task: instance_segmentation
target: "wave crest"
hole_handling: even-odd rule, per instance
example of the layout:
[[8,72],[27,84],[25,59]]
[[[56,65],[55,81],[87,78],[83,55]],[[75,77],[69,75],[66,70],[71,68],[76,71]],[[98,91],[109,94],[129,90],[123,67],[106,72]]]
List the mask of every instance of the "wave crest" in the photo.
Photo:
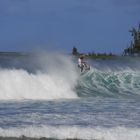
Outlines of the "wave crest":
[[107,71],[103,71],[95,69],[93,70],[92,68],[92,70],[85,74],[81,76],[79,80],[78,79],[78,84],[76,88],[76,90],[77,92],[80,97],[89,97],[93,96],[93,97],[97,96],[108,97],[125,97],[140,96],[140,73],[139,71],[135,71],[130,69],[118,71],[113,71],[109,70]]

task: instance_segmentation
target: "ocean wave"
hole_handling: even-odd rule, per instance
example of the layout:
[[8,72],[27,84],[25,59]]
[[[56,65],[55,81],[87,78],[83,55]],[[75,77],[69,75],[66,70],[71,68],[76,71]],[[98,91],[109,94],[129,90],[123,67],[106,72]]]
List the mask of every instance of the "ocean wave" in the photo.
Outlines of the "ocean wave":
[[1,68],[0,71],[0,100],[7,100],[14,99],[12,100],[33,99],[37,100],[60,99],[70,99],[77,98],[77,94],[73,91],[76,82],[77,80],[77,73],[74,64],[69,56],[62,55],[58,54],[47,54],[45,53],[44,55],[40,54],[33,59],[30,63],[36,67],[36,69],[32,72],[28,72],[28,70],[21,68]]
[[118,71],[118,70],[116,71],[108,69],[108,70],[103,71],[93,68],[95,69],[93,69],[82,75],[80,77],[77,84],[76,89],[77,94],[81,97],[94,97],[98,96],[103,97],[113,97],[117,98],[124,97],[136,97],[140,96],[140,72],[136,70],[128,69],[126,69]]

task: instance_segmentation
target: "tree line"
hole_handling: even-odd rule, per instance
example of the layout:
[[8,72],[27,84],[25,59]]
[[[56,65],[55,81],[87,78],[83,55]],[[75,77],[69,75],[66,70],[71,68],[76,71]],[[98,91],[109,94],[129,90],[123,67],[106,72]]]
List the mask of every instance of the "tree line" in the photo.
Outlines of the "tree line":
[[131,30],[128,31],[131,33],[132,39],[130,45],[125,49],[124,50],[123,55],[140,55],[140,22],[138,28],[138,29],[133,27]]
[[[140,57],[140,24],[139,22],[138,28],[133,27],[131,30],[128,31],[131,33],[132,39],[129,46],[126,48],[124,50],[122,54],[125,56],[127,55],[130,56],[139,55]],[[111,53],[100,53],[90,52],[84,55],[88,56],[86,57],[91,57],[95,58],[100,57],[109,57],[116,56],[115,54]],[[74,46],[72,50],[72,54],[76,56],[78,56],[84,53],[80,53],[76,47]]]
[[89,58],[106,58],[110,57],[115,56],[114,54],[110,53],[97,53],[93,52],[83,53],[79,52],[77,48],[74,46],[72,50],[72,54],[76,56],[84,55]]

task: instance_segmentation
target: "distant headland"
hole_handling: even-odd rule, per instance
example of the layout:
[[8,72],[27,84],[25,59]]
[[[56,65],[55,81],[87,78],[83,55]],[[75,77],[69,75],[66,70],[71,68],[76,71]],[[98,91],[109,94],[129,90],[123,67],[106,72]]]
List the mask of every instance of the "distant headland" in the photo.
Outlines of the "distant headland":
[[105,59],[114,58],[118,55],[116,55],[112,53],[97,53],[93,52],[85,53],[80,53],[76,47],[74,46],[72,50],[72,54],[77,57],[81,56],[79,55],[83,55],[87,58],[99,59],[97,58]]
[[133,27],[130,31],[129,29],[130,34],[131,32],[132,38],[130,45],[126,47],[122,53],[123,54],[118,55],[114,54],[110,52],[111,53],[96,53],[93,51],[94,52],[84,53],[79,52],[77,48],[74,46],[73,45],[72,53],[73,55],[79,57],[77,56],[83,55],[88,58],[92,58],[97,59],[99,58],[104,59],[115,58],[121,56],[140,56],[140,22],[138,28],[138,29]]

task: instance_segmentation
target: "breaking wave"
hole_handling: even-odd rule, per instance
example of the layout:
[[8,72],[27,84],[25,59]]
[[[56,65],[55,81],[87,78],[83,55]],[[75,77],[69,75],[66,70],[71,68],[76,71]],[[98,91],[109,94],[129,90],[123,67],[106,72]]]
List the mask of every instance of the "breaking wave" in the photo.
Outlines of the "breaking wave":
[[[26,99],[46,100],[49,99],[69,99],[85,97],[113,97],[117,98],[126,97],[140,97],[140,74],[138,66],[139,62],[129,62],[130,68],[127,63],[124,65],[119,62],[115,61],[115,66],[113,61],[108,63],[105,61],[97,62],[91,70],[84,74],[80,75],[80,72],[76,69],[77,66],[74,61],[70,56],[62,54],[54,53],[47,53],[43,53],[26,58],[28,59],[16,58],[11,58],[4,60],[0,60],[0,100],[15,99],[13,100]],[[116,69],[116,65],[122,68],[121,70]],[[113,66],[100,64],[102,63],[108,64],[113,64]],[[132,69],[132,65],[136,64],[135,69]],[[90,64],[94,63],[92,61]]]
[[97,69],[93,69],[80,77],[78,81],[78,83],[76,89],[77,92],[80,97],[93,97],[97,96],[106,97],[113,97],[117,98],[122,97],[136,97],[140,96],[140,74],[139,70],[133,70],[128,68],[120,71],[116,71],[110,70],[102,71]]
[[[43,100],[50,99],[65,99],[77,98],[77,94],[73,91],[76,82],[77,80],[77,73],[75,69],[75,66],[72,61],[70,57],[64,55],[52,54],[46,54],[48,55],[43,55],[34,57],[34,60],[30,62],[29,66],[34,65],[32,66],[36,66],[36,70],[35,72],[29,72],[25,69],[21,68],[1,68],[0,71],[0,100],[7,100],[11,99],[15,100],[24,99],[34,99],[38,100],[43,99]],[[38,66],[39,68],[38,70],[37,68]]]

